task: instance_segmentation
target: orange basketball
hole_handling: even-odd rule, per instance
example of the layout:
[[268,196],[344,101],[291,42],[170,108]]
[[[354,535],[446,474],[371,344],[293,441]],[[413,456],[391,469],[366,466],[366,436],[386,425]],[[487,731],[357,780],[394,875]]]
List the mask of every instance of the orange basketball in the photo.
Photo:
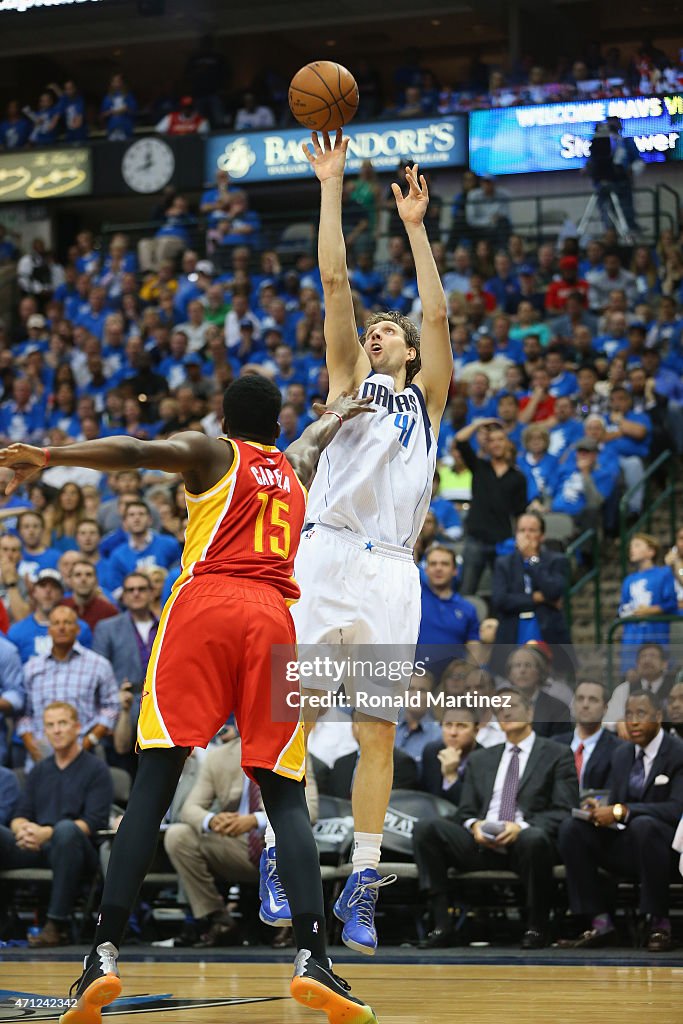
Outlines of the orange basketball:
[[357,110],[359,99],[358,87],[353,76],[346,68],[332,61],[317,61],[309,64],[298,71],[290,83],[288,99],[291,112],[299,123],[312,130],[332,132],[351,121]]

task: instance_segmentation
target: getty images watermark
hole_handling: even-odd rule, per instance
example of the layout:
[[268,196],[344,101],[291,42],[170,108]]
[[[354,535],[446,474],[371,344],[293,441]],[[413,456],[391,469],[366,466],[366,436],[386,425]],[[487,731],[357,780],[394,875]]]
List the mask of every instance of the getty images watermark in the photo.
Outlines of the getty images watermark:
[[[437,713],[452,709],[466,709],[473,714],[481,712],[497,713],[510,705],[510,696],[489,691],[485,685],[479,687],[475,678],[457,694],[438,684],[444,669],[453,660],[445,650],[435,647],[427,652],[417,651],[410,645],[365,645],[328,644],[273,648],[273,713],[284,718],[310,710],[315,713],[335,709],[341,713],[366,712],[390,719],[404,710],[432,710]],[[465,670],[477,670],[471,662]]]
[[[457,695],[420,689],[409,689],[411,680],[429,679],[431,673],[425,661],[376,661],[371,659],[341,658],[315,656],[309,659],[287,661],[285,677],[288,683],[301,685],[290,690],[286,696],[287,706],[294,708],[376,710],[381,708],[418,709],[422,707],[448,709],[498,709],[510,707],[510,695],[480,694],[475,690]],[[383,681],[391,692],[376,692],[378,685]],[[349,680],[353,680],[353,698],[345,691]],[[366,688],[359,684],[360,680],[366,680]],[[327,691],[321,693],[307,687]],[[327,689],[331,683],[336,689]]]

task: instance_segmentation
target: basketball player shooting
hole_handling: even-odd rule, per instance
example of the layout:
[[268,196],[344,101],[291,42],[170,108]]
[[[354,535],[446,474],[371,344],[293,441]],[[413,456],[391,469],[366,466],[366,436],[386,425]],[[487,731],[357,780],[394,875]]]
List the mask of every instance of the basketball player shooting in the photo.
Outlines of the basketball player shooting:
[[324,906],[319,860],[304,795],[304,736],[300,722],[278,722],[271,710],[276,692],[292,688],[284,679],[274,678],[271,661],[274,644],[294,658],[296,638],[288,605],[300,597],[292,567],[305,517],[306,491],[322,451],[346,422],[371,411],[369,398],[359,399],[340,394],[283,454],[275,446],[281,402],[280,389],[263,377],[247,376],[231,384],[224,394],[224,437],[212,439],[197,431],[185,431],[163,441],[142,441],[129,437],[113,437],[45,449],[17,443],[0,452],[0,464],[15,470],[8,493],[37,476],[46,465],[81,466],[103,471],[144,468],[183,474],[189,515],[180,575],[162,613],[144,684],[138,727],[139,765],[127,809],[114,840],[93,947],[70,994],[77,1003],[62,1016],[62,1024],[100,1024],[102,1006],[111,1003],[122,991],[117,954],[142,881],[155,854],[161,820],[171,803],[186,758],[194,746],[206,747],[234,711],[241,739],[243,769],[261,788],[263,803],[277,835],[279,870],[288,896],[298,951],[290,993],[303,1005],[326,1012],[331,1024],[371,1024],[377,1020],[370,1007],[351,996],[348,984],[332,973],[325,946]]
[[[341,223],[343,179],[348,141],[339,130],[333,145],[328,134],[312,134],[312,148],[303,149],[322,186],[318,254],[325,301],[325,331],[331,400],[352,388],[371,400],[376,414],[345,426],[326,449],[309,497],[306,529],[294,569],[302,585],[302,600],[293,612],[299,645],[346,644],[409,648],[413,657],[419,629],[421,606],[419,575],[413,560],[413,548],[428,509],[436,460],[436,440],[453,370],[446,300],[423,222],[429,202],[427,185],[416,166],[406,168],[408,195],[395,183],[392,188],[414,259],[423,314],[421,334],[410,320],[396,312],[373,313],[359,342],[346,263],[346,252]],[[393,778],[393,751],[398,708],[381,708],[371,714],[355,713],[359,731],[360,756],[352,793],[355,833],[353,871],[333,911],[344,924],[342,939],[351,948],[372,956],[377,946],[374,916],[379,887],[389,881],[378,873],[383,826]],[[261,919],[277,927],[291,917],[278,880],[272,831],[267,829],[261,881]],[[322,681],[302,678],[302,687],[322,690]],[[345,679],[346,694],[353,705],[355,680]],[[395,684],[403,692],[408,682]]]

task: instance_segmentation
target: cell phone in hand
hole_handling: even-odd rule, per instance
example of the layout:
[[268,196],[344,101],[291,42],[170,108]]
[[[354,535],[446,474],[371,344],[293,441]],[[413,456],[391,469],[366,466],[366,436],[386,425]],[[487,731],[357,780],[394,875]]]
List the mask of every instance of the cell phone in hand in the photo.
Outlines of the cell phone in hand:
[[480,827],[481,832],[485,838],[492,841],[496,839],[498,835],[504,831],[506,823],[493,821],[484,821]]

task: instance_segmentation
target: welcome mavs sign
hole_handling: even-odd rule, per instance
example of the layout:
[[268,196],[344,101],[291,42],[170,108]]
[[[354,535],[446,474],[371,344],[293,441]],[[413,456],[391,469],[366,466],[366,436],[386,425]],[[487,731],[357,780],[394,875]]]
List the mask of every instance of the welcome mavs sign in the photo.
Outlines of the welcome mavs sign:
[[683,159],[683,93],[659,96],[616,98],[477,111],[470,114],[469,127],[470,167],[478,174],[510,174],[572,169],[581,167],[589,155],[595,126],[614,116],[621,118],[624,137],[632,137],[643,160],[649,162]]
[[[399,162],[418,162],[422,168],[463,166],[466,162],[466,121],[464,116],[446,117],[352,125],[347,131],[349,142],[346,167],[348,173],[358,173],[363,161],[370,160],[377,171],[394,170]],[[314,173],[301,149],[303,143],[310,143],[310,131],[298,129],[212,136],[207,140],[205,172],[208,180],[213,180],[218,169],[227,171],[233,181],[249,183],[267,180],[312,177]]]

